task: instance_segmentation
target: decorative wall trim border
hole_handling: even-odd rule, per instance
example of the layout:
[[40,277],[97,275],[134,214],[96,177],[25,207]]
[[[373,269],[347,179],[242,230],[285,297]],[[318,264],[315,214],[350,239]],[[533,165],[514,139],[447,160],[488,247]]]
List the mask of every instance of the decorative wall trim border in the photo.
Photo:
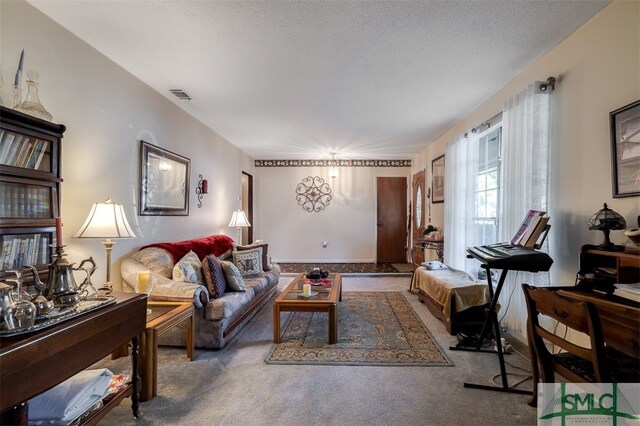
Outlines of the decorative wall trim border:
[[328,167],[332,166],[343,167],[411,167],[411,160],[332,160],[255,160],[255,167]]

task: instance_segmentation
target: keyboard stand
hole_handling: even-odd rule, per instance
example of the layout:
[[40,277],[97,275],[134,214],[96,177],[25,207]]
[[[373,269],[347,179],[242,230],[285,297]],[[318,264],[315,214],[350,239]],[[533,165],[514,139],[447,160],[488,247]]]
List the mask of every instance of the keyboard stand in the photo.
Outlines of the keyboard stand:
[[[500,330],[496,309],[497,303],[509,269],[503,269],[498,280],[497,286],[494,293],[493,288],[490,267],[484,263],[480,266],[487,272],[487,281],[491,302],[487,312],[481,333],[476,346],[451,346],[449,350],[493,353],[497,353],[498,355],[502,385],[501,387],[464,382],[464,387],[487,390],[529,395],[532,395],[532,391],[517,389],[509,387],[507,374],[505,366],[504,355],[501,341]],[[492,325],[493,325],[497,351],[492,350],[482,349],[482,345],[489,332]]]

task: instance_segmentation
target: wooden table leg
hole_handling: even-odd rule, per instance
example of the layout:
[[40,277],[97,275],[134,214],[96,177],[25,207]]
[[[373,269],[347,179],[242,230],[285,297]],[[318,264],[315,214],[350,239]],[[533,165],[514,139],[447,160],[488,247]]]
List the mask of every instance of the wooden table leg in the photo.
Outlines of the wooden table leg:
[[139,410],[139,382],[138,378],[139,362],[139,354],[138,337],[131,338],[131,349],[132,371],[132,386],[133,390],[131,398],[132,400],[132,411],[135,418],[139,418],[141,414]]
[[141,380],[140,401],[147,401],[153,398],[157,393],[157,354],[156,335],[155,330],[146,330],[141,336],[142,338],[140,354],[140,362],[141,366],[140,371]]
[[195,324],[193,313],[193,307],[191,311],[192,314],[189,319],[187,326],[187,355],[190,361],[193,361],[194,347],[194,330]]
[[337,344],[337,307],[335,303],[328,308],[329,326],[329,344]]
[[274,329],[274,343],[280,343],[280,308],[278,304],[274,303],[273,309],[274,315],[274,319],[273,323]]

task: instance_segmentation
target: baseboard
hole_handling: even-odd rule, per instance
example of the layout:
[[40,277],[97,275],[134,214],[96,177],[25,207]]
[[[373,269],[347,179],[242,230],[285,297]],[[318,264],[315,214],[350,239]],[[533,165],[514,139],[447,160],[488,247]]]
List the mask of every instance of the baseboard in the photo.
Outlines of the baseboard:
[[376,263],[374,259],[275,259],[275,258],[271,260],[276,263]]
[[508,344],[510,344],[513,348],[516,351],[525,358],[530,361],[530,352],[527,343],[522,341],[518,338],[516,336],[512,335],[507,331],[501,331],[501,336],[507,340]]

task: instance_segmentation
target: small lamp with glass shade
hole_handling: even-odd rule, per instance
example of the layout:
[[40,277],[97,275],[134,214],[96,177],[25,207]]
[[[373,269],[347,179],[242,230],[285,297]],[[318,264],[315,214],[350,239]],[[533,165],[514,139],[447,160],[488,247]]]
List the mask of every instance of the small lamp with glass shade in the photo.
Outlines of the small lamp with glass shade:
[[236,240],[237,244],[242,244],[242,228],[251,226],[246,215],[244,211],[239,209],[233,212],[232,217],[228,225],[230,227],[236,227],[238,235]]
[[616,249],[616,247],[610,240],[609,235],[611,230],[622,230],[626,228],[626,221],[620,214],[608,208],[607,204],[605,202],[603,208],[598,211],[588,220],[589,230],[602,230],[604,235],[604,242],[597,247],[603,250],[611,251]]
[[94,203],[88,216],[84,223],[72,238],[96,238],[105,239],[104,243],[106,254],[106,279],[102,286],[99,290],[107,294],[111,293],[112,289],[111,276],[111,254],[112,248],[115,242],[110,239],[131,238],[136,237],[129,225],[122,205],[113,203],[109,197],[105,202],[99,203]]

